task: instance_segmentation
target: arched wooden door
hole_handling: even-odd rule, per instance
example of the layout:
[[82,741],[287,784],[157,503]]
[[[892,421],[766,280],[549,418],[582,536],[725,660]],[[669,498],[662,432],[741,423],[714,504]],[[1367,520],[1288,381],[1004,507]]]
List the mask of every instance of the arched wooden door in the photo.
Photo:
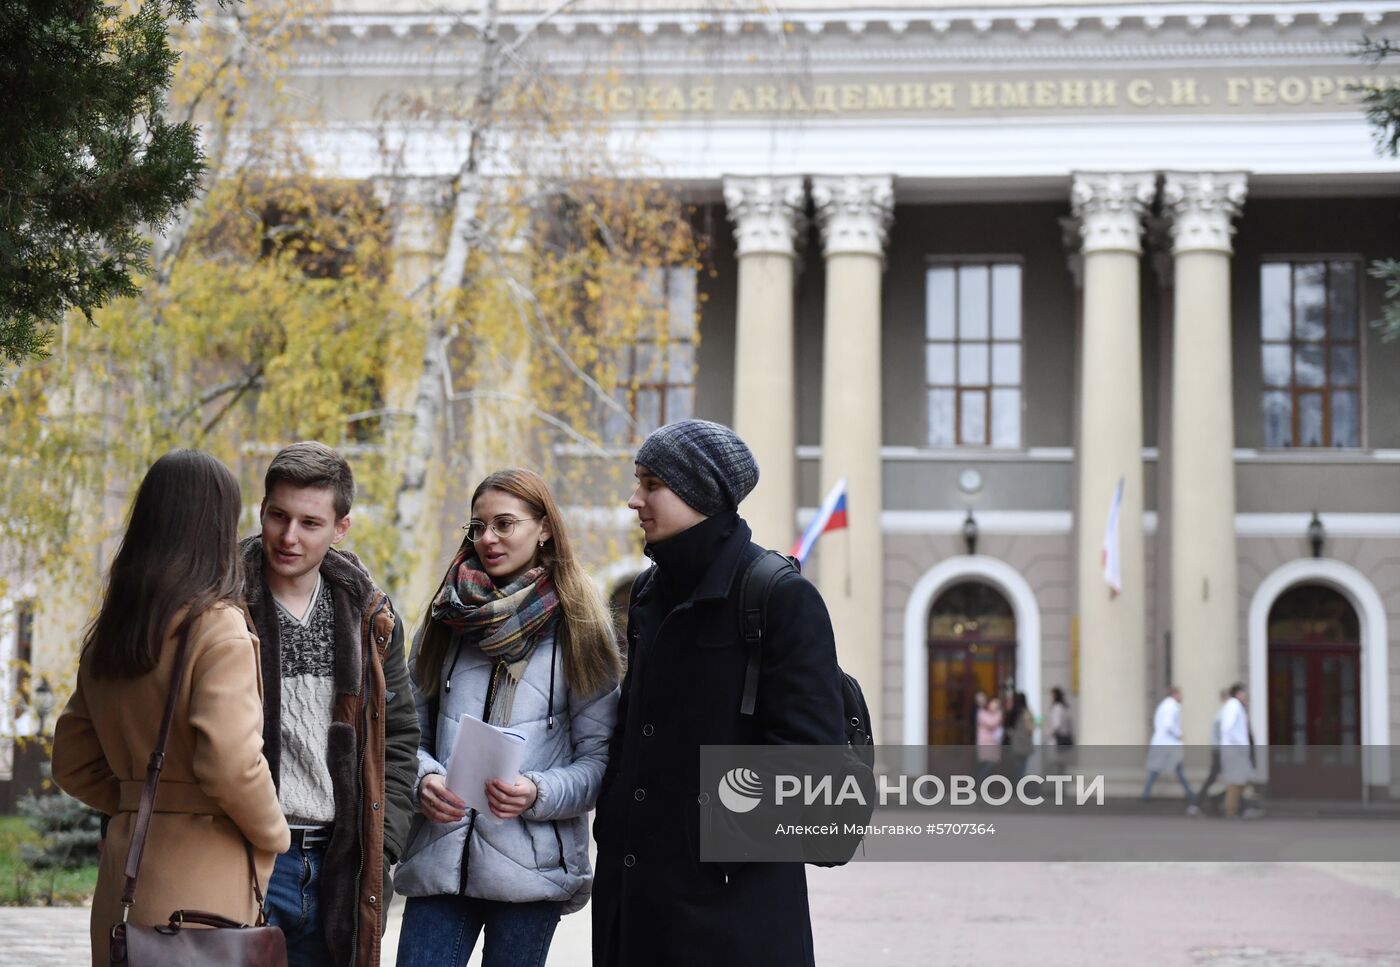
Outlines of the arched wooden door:
[[975,745],[975,695],[979,690],[990,696],[1002,696],[1015,690],[1016,634],[1014,613],[1008,600],[992,585],[978,581],[967,581],[951,586],[939,595],[931,608],[928,625],[928,744],[933,745]]
[[1361,791],[1361,642],[1358,616],[1348,600],[1340,593],[1324,585],[1306,584],[1293,587],[1279,596],[1271,608],[1268,621],[1269,742],[1270,748],[1269,791],[1271,796],[1328,799],[1359,798]]

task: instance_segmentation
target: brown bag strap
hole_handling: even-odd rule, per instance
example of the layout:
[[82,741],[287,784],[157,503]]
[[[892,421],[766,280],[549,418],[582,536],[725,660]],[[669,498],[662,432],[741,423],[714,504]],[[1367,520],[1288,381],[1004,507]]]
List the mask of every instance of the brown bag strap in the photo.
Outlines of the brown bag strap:
[[[127,922],[134,900],[142,858],[154,810],[154,805],[179,692],[183,683],[191,622],[187,621],[181,631],[176,651],[158,739],[149,759],[147,772],[124,870],[125,885],[121,899],[123,923]],[[259,887],[252,845],[240,831],[248,860],[251,882],[258,906],[258,925],[265,924],[264,897]]]

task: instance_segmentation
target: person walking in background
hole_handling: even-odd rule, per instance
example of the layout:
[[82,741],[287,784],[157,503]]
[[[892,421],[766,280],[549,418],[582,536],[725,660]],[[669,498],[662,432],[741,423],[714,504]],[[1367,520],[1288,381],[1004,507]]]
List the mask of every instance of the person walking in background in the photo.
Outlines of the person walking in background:
[[1184,774],[1184,749],[1181,725],[1181,688],[1173,685],[1167,696],[1159,703],[1154,714],[1153,733],[1147,759],[1147,775],[1141,798],[1146,803],[1151,797],[1152,788],[1158,776],[1165,772],[1174,772],[1187,798],[1187,812],[1191,815],[1199,814],[1196,795],[1191,788]]
[[1027,764],[1033,749],[1035,721],[1024,692],[1016,692],[1010,717],[1010,745],[1013,777],[1018,780],[1025,775]]
[[[420,817],[415,817],[407,853],[395,875],[399,891],[407,896],[397,967],[463,967],[484,929],[483,967],[538,967],[543,964],[560,916],[583,908],[592,888],[587,815],[597,799],[615,719],[621,664],[609,611],[599,591],[577,561],[556,502],[544,481],[530,470],[512,469],[490,475],[474,491],[466,534],[429,608],[411,661],[422,740],[418,755]],[[461,720],[476,716],[526,737],[520,776],[492,779],[485,789],[490,815],[472,810],[446,786],[446,767]]]
[[1247,693],[1243,683],[1235,683],[1229,690],[1229,696],[1224,703],[1219,714],[1220,730],[1221,776],[1226,784],[1225,813],[1227,818],[1240,818],[1243,794],[1253,775],[1253,743],[1247,715]]
[[160,810],[153,813],[130,922],[141,925],[165,924],[176,909],[199,909],[249,924],[258,918],[257,892],[267,885],[276,855],[288,849],[289,833],[265,757],[257,641],[249,632],[242,609],[242,578],[236,529],[241,506],[239,483],[221,461],[200,451],[178,450],[157,459],[138,489],[125,536],[114,560],[99,613],[84,636],[75,689],[54,730],[53,778],[61,789],[110,818],[91,910],[92,963],[98,967],[108,964],[110,931],[123,917],[124,869],[150,756],[156,745],[182,639],[183,679],[176,700],[159,787]]
[[1229,697],[1229,689],[1221,689],[1218,698],[1221,703],[1213,717],[1211,731],[1211,754],[1209,771],[1197,794],[1198,802],[1203,803],[1213,810],[1209,795],[1209,790],[1221,775],[1221,725],[1225,704]]
[[1052,689],[1051,696],[1052,700],[1047,719],[1047,725],[1053,741],[1056,746],[1068,747],[1074,744],[1073,717],[1063,689],[1057,686]]
[[334,548],[348,533],[355,487],[351,469],[339,453],[317,442],[300,442],[280,450],[267,469],[260,512],[261,534],[242,543],[249,609],[260,640],[265,696],[264,746],[282,806],[293,829],[292,847],[278,859],[268,893],[268,918],[286,934],[289,967],[376,967],[391,888],[390,867],[402,855],[412,810],[412,796],[417,769],[418,725],[405,661],[403,627],[390,602],[355,555]]
[[992,772],[1001,759],[1001,751],[1004,735],[1004,718],[1000,698],[991,698],[978,713],[976,738],[979,781]]

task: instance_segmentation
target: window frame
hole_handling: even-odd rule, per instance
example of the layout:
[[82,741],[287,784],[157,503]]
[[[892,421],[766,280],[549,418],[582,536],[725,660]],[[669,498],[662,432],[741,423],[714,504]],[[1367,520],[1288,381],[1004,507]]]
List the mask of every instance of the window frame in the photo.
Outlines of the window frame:
[[[1355,452],[1367,449],[1367,405],[1366,298],[1367,258],[1359,252],[1284,252],[1262,254],[1258,257],[1254,277],[1257,295],[1257,311],[1254,333],[1257,343],[1256,360],[1259,366],[1258,401],[1260,425],[1259,449],[1270,452]],[[1350,262],[1356,267],[1355,334],[1351,340],[1334,340],[1331,330],[1330,302],[1325,303],[1324,338],[1319,341],[1297,340],[1295,265],[1304,264],[1322,264],[1325,268],[1324,293],[1331,275],[1330,265],[1335,262]],[[1265,294],[1263,278],[1264,268],[1271,264],[1289,265],[1289,336],[1287,340],[1267,339],[1264,329]],[[1332,445],[1332,392],[1348,390],[1356,393],[1356,444],[1351,446]],[[1290,442],[1282,446],[1270,444],[1265,436],[1267,416],[1264,408],[1266,393],[1287,392],[1290,402]],[[1329,441],[1319,446],[1299,445],[1300,397],[1313,394],[1321,396],[1323,419],[1323,439]],[[1299,346],[1317,346],[1323,349],[1325,382],[1320,387],[1300,387],[1295,380]],[[1264,351],[1267,346],[1286,346],[1289,350],[1289,384],[1285,387],[1268,385],[1264,368]],[[1340,385],[1331,382],[1333,346],[1355,346],[1356,354],[1356,378],[1354,384]]]
[[13,665],[14,671],[13,690],[15,708],[29,707],[31,699],[31,686],[33,675],[34,631],[37,614],[37,601],[30,596],[14,602],[14,634]]
[[[1025,256],[1014,253],[963,253],[925,255],[923,269],[924,280],[921,329],[923,346],[924,432],[921,448],[927,450],[982,451],[1000,453],[1024,452],[1027,448],[1025,417],[1027,405],[1025,380],[1026,364],[1025,344],[1026,340]],[[979,266],[988,269],[988,326],[986,339],[964,340],[959,334],[961,319],[954,319],[953,337],[949,339],[931,339],[928,333],[929,294],[928,275],[932,268],[949,267],[954,269],[954,306],[959,304],[960,282],[957,270],[965,266]],[[1018,336],[1016,340],[996,339],[994,331],[991,272],[1000,265],[1014,265],[1019,273]],[[1019,398],[1017,409],[1017,442],[1009,447],[992,444],[994,413],[992,399],[995,390],[1013,388],[1017,391]],[[951,390],[954,395],[953,422],[953,442],[947,445],[933,444],[929,414],[929,393],[935,389]],[[986,346],[987,350],[988,381],[984,384],[964,384],[960,382],[959,363],[960,348],[965,344]],[[962,442],[963,396],[978,391],[985,401],[983,442]],[[931,383],[927,360],[929,347],[935,343],[954,347],[954,375],[952,384]],[[1015,345],[1019,351],[1019,366],[1016,384],[996,383],[994,377],[993,349],[998,345]]]
[[[622,359],[625,365],[615,388],[626,394],[626,408],[632,424],[625,432],[625,439],[608,432],[606,444],[616,446],[635,445],[651,431],[638,418],[638,397],[643,392],[655,392],[658,404],[659,427],[673,421],[667,417],[667,395],[673,389],[687,389],[690,397],[690,416],[694,416],[699,364],[698,354],[700,323],[700,272],[695,266],[679,265],[659,266],[663,283],[658,294],[666,308],[667,334],[665,340],[639,334],[627,344]],[[692,315],[685,337],[678,337],[673,334],[670,307],[672,280],[681,271],[690,271],[694,280],[694,296],[691,307]],[[678,382],[670,380],[670,347],[674,344],[690,346],[692,355],[688,381]],[[639,379],[639,353],[644,347],[652,349],[660,366],[661,380]]]

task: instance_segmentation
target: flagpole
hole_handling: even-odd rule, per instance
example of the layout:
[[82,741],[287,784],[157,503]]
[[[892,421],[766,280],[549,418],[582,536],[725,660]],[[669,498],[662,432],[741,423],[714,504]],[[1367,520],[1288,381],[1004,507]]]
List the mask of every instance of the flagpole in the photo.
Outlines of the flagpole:
[[[845,561],[845,594],[849,599],[852,595],[852,577],[851,554],[851,530],[848,526],[844,535]],[[847,511],[849,514],[849,505]]]

